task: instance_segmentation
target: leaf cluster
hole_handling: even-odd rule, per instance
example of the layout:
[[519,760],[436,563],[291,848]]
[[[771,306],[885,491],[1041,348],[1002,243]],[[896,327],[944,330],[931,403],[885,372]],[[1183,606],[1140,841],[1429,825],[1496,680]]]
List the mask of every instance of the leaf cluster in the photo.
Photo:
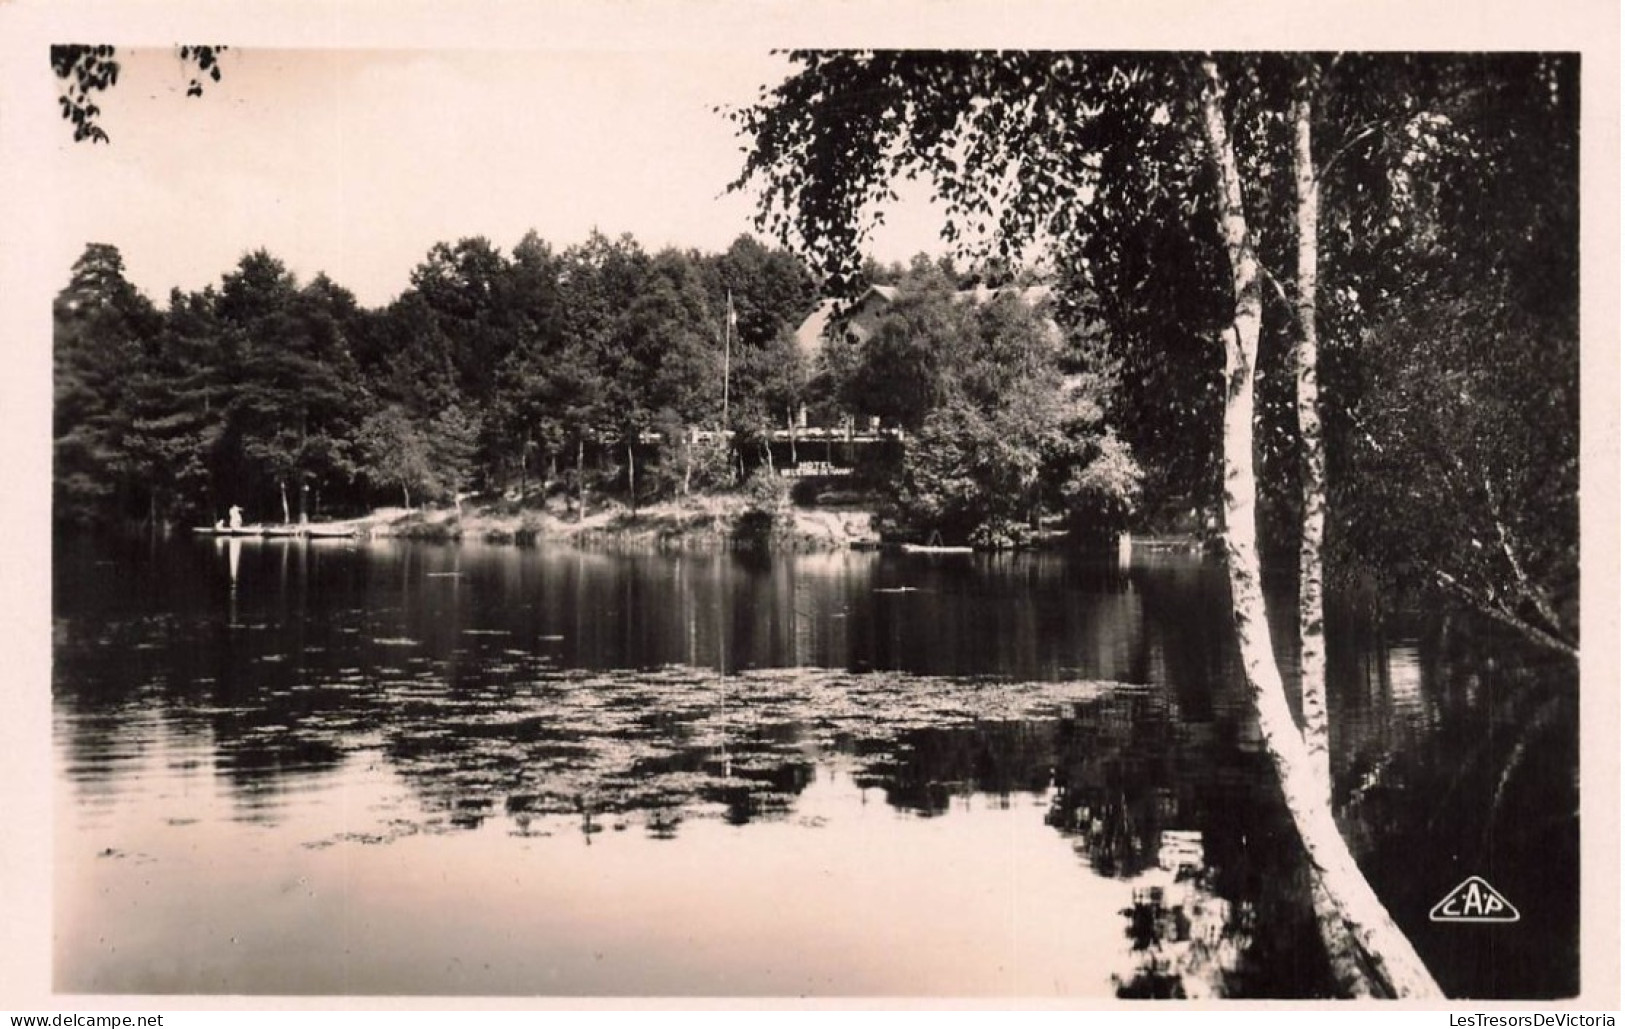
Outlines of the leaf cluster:
[[[58,100],[63,118],[73,124],[75,142],[109,143],[111,138],[98,122],[102,112],[92,95],[103,93],[117,85],[121,68],[115,47],[109,45],[55,44],[50,47],[50,59],[53,72],[62,84]],[[190,79],[186,92],[188,97],[202,96],[204,77],[217,84],[222,78],[220,56],[228,47],[217,45],[183,45],[176,48],[181,64],[196,66],[198,74]]]

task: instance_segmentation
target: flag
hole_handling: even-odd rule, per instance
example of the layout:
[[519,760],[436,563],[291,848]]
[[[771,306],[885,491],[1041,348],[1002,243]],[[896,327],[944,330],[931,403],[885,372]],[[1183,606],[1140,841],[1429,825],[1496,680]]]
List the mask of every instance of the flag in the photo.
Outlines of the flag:
[[737,329],[738,321],[737,313],[734,307],[730,290],[728,294],[728,305],[727,318],[730,329]]

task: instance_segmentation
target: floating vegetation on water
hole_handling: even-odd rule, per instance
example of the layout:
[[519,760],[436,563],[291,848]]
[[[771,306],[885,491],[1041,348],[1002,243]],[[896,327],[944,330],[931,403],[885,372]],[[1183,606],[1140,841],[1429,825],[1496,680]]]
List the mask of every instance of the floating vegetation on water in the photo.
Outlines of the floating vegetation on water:
[[[521,835],[538,835],[544,820],[572,819],[589,835],[638,811],[650,835],[669,839],[688,818],[721,818],[734,823],[790,817],[820,755],[853,754],[873,778],[907,768],[910,733],[1054,717],[1118,687],[1105,682],[1018,682],[993,678],[957,678],[816,669],[757,669],[726,677],[703,667],[672,665],[638,671],[565,671],[533,666],[521,677],[456,686],[428,671],[378,683],[367,698],[374,711],[370,740],[418,794],[425,810],[421,832],[473,832],[495,818]],[[390,842],[401,832],[344,836],[349,842]],[[971,784],[957,781],[935,784],[945,794],[968,791]],[[308,721],[278,730],[297,734],[317,727]],[[345,738],[323,734],[324,741],[343,747]]]
[[[670,838],[695,819],[743,821],[797,819],[796,805],[819,763],[833,759],[852,764],[861,788],[881,787],[891,803],[935,813],[952,797],[989,789],[1043,790],[1044,776],[976,783],[931,765],[932,755],[915,753],[919,735],[1055,719],[1111,693],[1132,695],[1140,688],[1098,681],[1051,682],[814,668],[753,668],[732,674],[690,664],[611,670],[561,669],[541,645],[563,642],[564,635],[497,629],[446,627],[461,642],[444,657],[429,653],[434,634],[401,635],[400,622],[368,618],[359,657],[330,666],[272,655],[243,655],[238,659],[257,670],[253,678],[153,682],[120,693],[134,712],[153,694],[182,695],[176,719],[216,740],[215,770],[241,791],[297,789],[349,761],[380,765],[405,783],[404,804],[356,809],[338,842],[390,843],[408,834],[401,826],[378,821],[411,813],[412,832],[457,833],[487,830],[532,835],[640,825],[655,838]],[[362,631],[340,623],[325,628],[340,636]]]

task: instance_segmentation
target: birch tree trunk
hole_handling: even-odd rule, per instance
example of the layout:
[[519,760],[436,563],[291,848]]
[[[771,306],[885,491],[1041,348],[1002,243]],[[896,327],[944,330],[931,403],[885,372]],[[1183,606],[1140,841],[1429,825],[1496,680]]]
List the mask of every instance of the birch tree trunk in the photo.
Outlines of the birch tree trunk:
[[1256,534],[1257,483],[1254,466],[1254,381],[1262,314],[1260,268],[1246,218],[1238,168],[1223,108],[1224,86],[1215,61],[1202,61],[1201,125],[1215,178],[1221,233],[1233,275],[1234,317],[1222,335],[1225,348],[1225,397],[1223,439],[1226,561],[1243,668],[1264,742],[1324,902],[1316,905],[1319,925],[1339,979],[1361,975],[1362,969],[1347,967],[1345,940],[1351,936],[1371,973],[1396,997],[1437,997],[1441,995],[1422,961],[1365,879],[1341,835],[1304,740],[1288,706],[1267,623]]
[[682,496],[686,500],[690,497],[693,461],[693,431],[685,428],[683,455],[684,453],[684,468],[682,484]]
[[637,515],[637,501],[636,478],[634,444],[630,436],[627,443],[628,471],[628,499],[632,514]]
[[1326,679],[1323,580],[1323,547],[1327,499],[1325,451],[1319,412],[1317,315],[1318,309],[1318,232],[1319,198],[1312,144],[1313,107],[1318,83],[1318,70],[1311,60],[1295,89],[1291,117],[1294,140],[1293,159],[1296,190],[1297,271],[1295,305],[1297,328],[1295,348],[1297,416],[1302,460],[1302,519],[1299,564],[1299,592],[1298,611],[1303,731],[1311,763],[1324,780],[1327,803],[1332,797]]

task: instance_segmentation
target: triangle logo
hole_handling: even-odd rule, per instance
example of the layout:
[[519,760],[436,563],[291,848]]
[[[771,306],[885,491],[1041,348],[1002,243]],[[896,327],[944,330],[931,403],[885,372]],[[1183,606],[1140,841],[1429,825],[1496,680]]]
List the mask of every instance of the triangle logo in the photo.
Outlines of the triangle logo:
[[1521,916],[1515,907],[1498,891],[1479,876],[1471,876],[1451,891],[1430,910],[1430,921],[1462,923],[1506,923],[1518,921]]

